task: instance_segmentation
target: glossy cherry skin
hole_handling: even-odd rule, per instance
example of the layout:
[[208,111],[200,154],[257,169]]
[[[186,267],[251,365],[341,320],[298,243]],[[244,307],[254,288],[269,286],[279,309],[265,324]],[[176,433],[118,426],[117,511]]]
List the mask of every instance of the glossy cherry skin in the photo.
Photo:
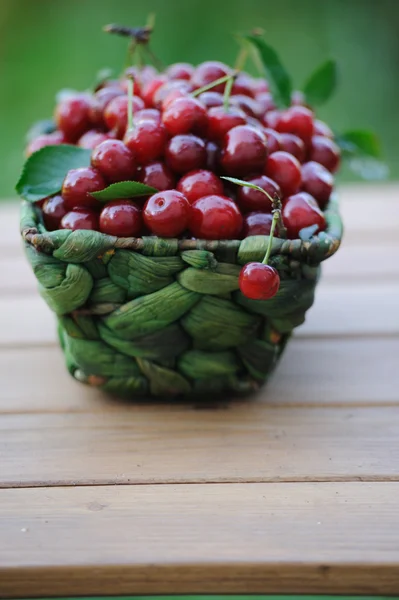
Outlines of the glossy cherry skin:
[[255,95],[265,92],[269,92],[269,86],[266,80],[262,78],[255,78],[253,81],[253,87]]
[[158,89],[154,95],[153,103],[155,107],[161,109],[165,109],[171,101],[172,99],[176,99],[179,97],[189,97],[188,93],[192,91],[193,87],[191,83],[187,81],[183,80],[173,80],[165,83]]
[[44,223],[47,230],[51,231],[59,229],[61,220],[67,211],[64,204],[64,201],[61,195],[56,195],[47,199],[46,199],[42,207],[42,211]]
[[31,156],[30,155],[44,147],[52,145],[59,145],[67,142],[64,133],[59,131],[55,131],[48,134],[42,134],[38,136],[29,143],[25,151],[26,156]]
[[99,228],[101,232],[118,237],[136,237],[141,233],[142,225],[142,215],[141,210],[138,205],[133,200],[125,199],[117,199],[108,203],[101,212],[99,219]]
[[239,237],[242,229],[243,219],[241,214],[236,204],[227,197],[218,195],[211,195],[200,198],[192,204],[189,228],[192,235],[198,239],[234,239]]
[[245,125],[247,121],[247,117],[243,110],[236,107],[232,107],[226,112],[223,106],[217,106],[209,109],[208,112],[208,120],[207,135],[208,139],[218,142],[222,142],[227,132],[231,130],[234,127],[241,125]]
[[256,89],[254,84],[254,80],[251,76],[244,72],[239,72],[236,77],[233,84],[232,89],[232,95],[246,95],[250,97],[255,97]]
[[106,87],[99,90],[90,98],[89,105],[89,117],[92,124],[96,127],[105,127],[104,115],[104,111],[106,107],[112,100],[118,96],[124,95],[122,89],[115,87]]
[[306,150],[305,145],[301,138],[293,134],[287,133],[280,133],[281,147],[282,150],[291,154],[300,162],[303,163],[306,157]]
[[[160,109],[161,111],[165,111],[174,101],[180,98],[187,98],[189,97],[186,92],[183,91],[179,89],[173,89],[166,94],[162,101],[162,103]],[[162,116],[161,119],[162,121]]]
[[256,211],[245,215],[244,220],[243,230],[242,231],[243,237],[246,237],[256,235],[270,235],[271,227],[273,219],[273,215],[270,213]]
[[314,132],[314,116],[311,110],[302,106],[292,106],[281,113],[276,124],[277,131],[284,133],[291,133],[297,136],[303,140],[305,144],[309,144]]
[[[109,129],[114,130],[117,137],[122,138],[126,130],[128,121],[128,96],[124,95],[125,96],[117,96],[109,102],[104,111],[104,118],[106,125]],[[144,108],[144,103],[142,99],[136,96],[133,96],[132,109],[133,107],[133,114],[138,111]]]
[[145,108],[138,111],[134,114],[133,119],[134,125],[142,121],[148,120],[153,121],[157,123],[161,123],[161,113],[158,109],[152,108]]
[[147,164],[159,158],[163,155],[167,140],[167,134],[165,128],[162,123],[158,123],[150,120],[143,120],[136,124],[132,129],[127,131],[124,138],[124,143],[133,154],[137,162],[142,165]]
[[223,195],[224,191],[222,182],[213,172],[206,170],[197,170],[188,173],[179,180],[177,188],[187,199],[191,204],[199,198],[215,194],[218,195]]
[[279,290],[280,282],[278,271],[269,265],[255,262],[252,262],[245,265],[241,270],[239,277],[239,286],[242,293],[248,298],[255,300],[267,300],[275,296]]
[[83,135],[83,133],[91,127],[91,123],[89,115],[89,110],[90,106],[88,96],[83,94],[70,96],[62,100],[58,105],[55,112],[55,120],[58,129],[64,133],[67,139],[73,142]]
[[146,107],[154,107],[154,96],[157,91],[162,85],[168,81],[167,75],[157,75],[157,76],[148,81],[143,85],[141,95]]
[[69,170],[63,182],[61,195],[62,195],[66,209],[69,211],[76,207],[83,208],[98,208],[102,205],[90,193],[100,191],[106,187],[106,183],[100,171],[92,167],[83,167],[77,169]]
[[255,99],[245,95],[238,94],[230,96],[230,104],[239,108],[244,111],[244,113],[252,117],[259,118],[262,116],[262,109]]
[[76,230],[81,229],[94,230],[98,230],[99,223],[98,218],[98,213],[92,209],[84,208],[75,208],[75,209],[65,214],[61,221],[61,228],[66,229]]
[[182,135],[177,135],[170,139],[166,147],[165,156],[167,165],[174,171],[181,174],[204,167],[207,158],[206,154],[205,143],[202,139],[191,134],[186,134]]
[[333,139],[334,135],[332,131],[328,125],[324,122],[320,120],[316,119],[315,118],[314,125],[314,135],[319,135]]
[[160,191],[173,189],[175,185],[175,178],[171,170],[162,162],[158,162],[156,161],[139,168],[137,172],[137,180]]
[[271,93],[269,92],[263,92],[259,94],[257,94],[255,98],[260,107],[262,115],[263,115],[269,111],[277,109]]
[[210,108],[223,105],[223,94],[221,94],[212,90],[207,91],[202,93],[198,97],[198,99],[205,107]]
[[91,163],[93,167],[97,168],[106,179],[112,183],[121,181],[134,179],[136,167],[135,157],[129,148],[120,140],[106,140],[97,146],[93,151],[91,157]]
[[190,205],[185,196],[176,190],[167,190],[153,195],[146,201],[143,212],[144,223],[152,233],[161,237],[176,237],[182,233],[187,227],[190,213]]
[[328,202],[334,185],[334,177],[325,167],[318,163],[313,161],[305,163],[302,167],[302,189],[312,195],[317,201],[320,207],[324,209]]
[[171,65],[167,68],[166,72],[169,78],[173,80],[175,79],[180,80],[190,80],[194,72],[194,68],[192,64],[182,62],[180,63],[176,63]]
[[110,139],[109,133],[105,133],[95,130],[89,130],[78,140],[77,145],[83,148],[88,149],[93,149],[105,140]]
[[295,157],[288,153],[283,151],[278,151],[269,156],[266,162],[266,174],[278,184],[283,195],[286,196],[293,194],[299,189],[301,182],[301,166],[299,162]]
[[275,130],[281,115],[281,111],[276,109],[277,110],[270,110],[264,115],[263,120],[264,123],[266,127]]
[[266,137],[267,143],[267,150],[268,156],[282,149],[281,137],[279,133],[272,129],[264,127],[263,131]]
[[[192,76],[191,80],[195,88],[200,88],[211,83],[224,76],[230,74],[231,70],[227,65],[217,61],[206,61],[197,66]],[[212,90],[223,93],[225,87],[225,83],[212,87]]]
[[282,214],[284,224],[287,230],[288,237],[291,239],[298,239],[300,230],[314,225],[318,225],[318,231],[324,231],[326,227],[326,220],[315,199],[309,194],[305,192],[300,192],[287,198],[284,204]]
[[336,172],[340,163],[340,150],[337,144],[327,137],[317,135],[312,137],[312,140],[309,155],[310,160],[320,163],[332,173]]
[[[243,212],[261,211],[271,213],[272,209],[272,204],[270,199],[266,195],[259,191],[248,187],[239,187],[237,191],[237,201],[240,207]],[[265,175],[261,175],[256,177],[247,179],[248,183],[256,185],[264,190],[273,198],[281,198],[281,191],[277,183]]]
[[182,97],[176,99],[167,106],[163,113],[162,118],[163,123],[170,136],[188,133],[196,133],[205,134],[208,118],[206,108],[197,99],[190,97]]
[[267,144],[265,135],[260,131],[248,125],[243,125],[232,128],[227,134],[224,139],[221,156],[221,165],[225,172],[231,175],[242,176],[258,170],[262,171],[264,166],[267,154]]

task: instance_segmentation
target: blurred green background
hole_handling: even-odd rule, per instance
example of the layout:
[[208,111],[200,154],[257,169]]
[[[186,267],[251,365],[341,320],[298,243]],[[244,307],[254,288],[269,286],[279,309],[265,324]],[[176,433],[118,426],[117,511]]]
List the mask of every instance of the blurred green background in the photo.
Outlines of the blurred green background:
[[[372,129],[380,135],[391,178],[399,178],[398,106],[399,100],[399,0],[0,0],[0,181],[1,197],[11,197],[23,160],[24,136],[31,123],[52,114],[56,90],[63,88],[84,89],[92,84],[96,72],[103,67],[120,69],[124,64],[126,41],[101,33],[102,25],[111,22],[133,25],[143,25],[149,12],[155,12],[157,17],[153,46],[154,51],[166,63],[182,60],[196,63],[212,58],[234,63],[238,48],[230,33],[248,31],[255,27],[264,28],[268,42],[275,46],[298,87],[314,67],[329,56],[336,58],[340,68],[340,86],[335,98],[319,111],[319,115],[339,130],[361,127]],[[354,178],[345,168],[340,178]]]

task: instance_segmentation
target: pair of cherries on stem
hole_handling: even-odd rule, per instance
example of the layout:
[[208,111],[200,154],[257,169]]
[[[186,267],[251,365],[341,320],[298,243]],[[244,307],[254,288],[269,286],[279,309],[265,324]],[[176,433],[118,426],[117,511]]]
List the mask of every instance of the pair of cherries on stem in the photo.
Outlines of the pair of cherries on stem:
[[235,178],[227,177],[222,178],[243,187],[250,187],[259,191],[265,195],[271,200],[273,208],[273,215],[266,254],[262,262],[251,262],[246,264],[241,270],[239,277],[239,287],[241,291],[247,298],[255,300],[268,300],[276,295],[280,286],[280,277],[277,270],[268,264],[272,248],[274,233],[277,225],[279,228],[280,235],[285,235],[286,231],[282,219],[280,199],[271,197],[267,192],[258,186]]

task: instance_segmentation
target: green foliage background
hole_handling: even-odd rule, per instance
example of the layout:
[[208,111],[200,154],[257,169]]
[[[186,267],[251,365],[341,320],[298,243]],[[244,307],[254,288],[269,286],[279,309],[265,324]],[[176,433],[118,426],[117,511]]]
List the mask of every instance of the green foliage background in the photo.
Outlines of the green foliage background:
[[[97,71],[104,66],[120,69],[125,57],[125,41],[102,33],[101,25],[112,22],[134,25],[144,24],[148,13],[155,12],[158,20],[152,47],[165,63],[186,60],[196,63],[213,57],[233,64],[238,48],[230,33],[250,31],[254,26],[265,29],[267,39],[278,51],[284,63],[293,75],[295,84],[300,86],[313,68],[329,56],[336,57],[340,67],[340,86],[335,98],[319,111],[319,115],[339,130],[360,127],[372,129],[379,133],[392,178],[399,178],[399,76],[399,0],[0,0],[0,197],[10,197],[21,166],[25,132],[31,123],[52,114],[55,94],[60,87],[83,89],[91,84]],[[347,180],[352,175],[345,169],[341,176]]]

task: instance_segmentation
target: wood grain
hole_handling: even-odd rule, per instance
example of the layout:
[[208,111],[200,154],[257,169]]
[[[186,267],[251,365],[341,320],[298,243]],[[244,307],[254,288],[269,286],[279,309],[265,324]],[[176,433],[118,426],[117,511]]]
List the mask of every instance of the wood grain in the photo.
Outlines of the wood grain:
[[399,457],[399,407],[359,408],[277,408],[255,400],[238,403],[231,407],[198,409],[185,405],[132,405],[110,412],[95,413],[3,415],[0,421],[1,487],[158,483],[187,482],[327,481],[336,480],[399,480],[399,465],[393,457]]
[[399,483],[319,483],[315,484],[257,484],[189,485],[58,488],[0,491],[0,554],[2,558],[0,573],[0,595],[4,597],[72,595],[174,593],[294,593],[397,594],[399,583],[399,513],[398,509]]
[[[257,401],[280,407],[297,406],[308,406],[399,405],[399,370],[396,365],[399,354],[399,338],[367,341],[355,339],[343,339],[317,340],[294,338],[288,346],[277,370],[267,385],[257,396]],[[51,347],[0,349],[0,376],[2,383],[0,390],[0,413],[35,413],[92,412],[120,410],[120,405],[94,389],[77,383],[66,371],[61,350]],[[45,392],[43,386],[46,381]]]

